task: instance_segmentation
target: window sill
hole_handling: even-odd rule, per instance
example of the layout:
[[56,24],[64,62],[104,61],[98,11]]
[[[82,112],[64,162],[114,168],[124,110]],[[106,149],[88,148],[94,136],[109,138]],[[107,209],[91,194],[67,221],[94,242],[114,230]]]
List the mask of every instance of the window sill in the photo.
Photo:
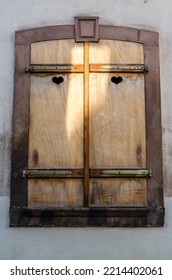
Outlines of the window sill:
[[164,215],[165,211],[164,208],[133,207],[96,208],[46,208],[42,207],[42,208],[35,207],[31,208],[30,207],[16,208],[15,207],[10,209],[10,214],[13,218],[10,224],[11,227],[16,226],[21,226],[40,227],[44,226],[51,227],[55,226],[70,227],[84,227],[91,226],[95,227],[99,226],[108,227],[136,227],[159,226],[163,226],[164,222]]

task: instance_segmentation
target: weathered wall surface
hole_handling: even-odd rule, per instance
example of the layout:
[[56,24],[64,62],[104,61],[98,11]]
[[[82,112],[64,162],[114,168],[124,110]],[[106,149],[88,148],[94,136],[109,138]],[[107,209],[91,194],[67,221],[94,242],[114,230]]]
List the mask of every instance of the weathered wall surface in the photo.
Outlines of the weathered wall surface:
[[[171,22],[172,6],[170,0],[89,0],[85,1],[71,0],[36,0],[32,1],[14,0],[0,0],[0,9],[1,13],[0,22],[0,56],[1,66],[0,79],[1,83],[0,90],[0,209],[0,259],[37,259],[117,259],[172,259],[171,229],[172,231],[172,172],[171,168],[172,164],[172,99],[171,91],[172,85],[172,35]],[[13,92],[14,56],[14,39],[15,31],[29,28],[52,25],[67,24],[74,24],[74,16],[100,16],[100,24],[135,27],[156,31],[160,33],[160,52],[162,111],[163,141],[164,174],[164,178],[166,217],[165,227],[161,229],[103,229],[99,228],[77,229],[58,228],[52,229],[16,229],[8,227],[9,192],[10,178],[10,149],[11,127]]]

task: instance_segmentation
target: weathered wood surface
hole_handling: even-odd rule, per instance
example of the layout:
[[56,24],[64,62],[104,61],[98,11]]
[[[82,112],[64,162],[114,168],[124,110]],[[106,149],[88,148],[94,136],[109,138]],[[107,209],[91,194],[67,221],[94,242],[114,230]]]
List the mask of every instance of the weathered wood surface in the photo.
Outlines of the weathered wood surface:
[[[145,102],[144,87],[144,74],[116,73],[90,73],[90,156],[90,168],[112,167],[123,167],[127,168],[138,167],[146,167],[146,162]],[[99,206],[121,206],[146,205],[146,179],[99,179],[90,179],[90,205]],[[121,64],[128,63],[143,63],[143,45],[126,42],[114,41],[107,41],[101,40],[99,45],[90,44],[90,59],[91,63],[117,63]]]
[[99,167],[146,167],[146,146],[145,123],[144,79],[144,75],[134,74],[118,74],[122,78],[122,82],[116,85],[117,84],[112,83],[111,78],[115,75],[104,73],[91,73],[90,76],[90,168]]
[[[63,81],[60,85],[52,83],[52,76],[40,75],[36,76],[32,76],[31,83],[29,155],[29,168],[84,168],[84,204],[88,206],[89,192],[89,168],[106,167],[146,167],[145,118],[144,87],[144,76],[141,74],[119,74],[121,81],[118,85],[112,82],[115,77],[119,78],[117,74],[109,73],[89,73],[89,62],[101,63],[106,63],[110,61],[113,63],[143,63],[143,50],[142,45],[133,43],[114,41],[106,41],[102,40],[96,48],[94,44],[85,43],[84,56],[84,99],[83,96],[83,78],[82,74],[64,74],[60,76]],[[95,205],[144,205],[145,201],[145,193],[146,179],[140,179],[141,183],[135,182],[128,179],[123,179],[123,189],[122,196],[120,191],[121,181],[114,179],[106,181],[99,179],[96,184],[101,200],[93,199],[95,192],[95,184],[90,183],[90,200]],[[71,62],[69,53],[74,52],[78,50],[77,44],[74,44],[73,40],[56,41],[37,43],[32,44],[32,63],[52,63],[52,58],[55,63],[76,63],[75,59]],[[36,195],[33,196],[33,185],[35,186],[34,180],[29,180],[29,200],[32,206],[32,201]],[[40,187],[34,188],[39,193],[38,197],[44,197],[44,187],[45,181],[39,181]],[[79,46],[80,52],[77,54],[80,60],[78,62],[82,63],[83,52]],[[52,187],[57,196],[56,186],[51,179]],[[110,203],[103,195],[105,188],[107,197],[111,197]],[[133,184],[137,186],[138,192],[134,192],[132,188]],[[139,193],[139,198],[135,197],[134,193]],[[74,184],[79,181],[69,181]],[[69,180],[62,180],[68,184]],[[125,187],[132,186],[125,191]],[[58,79],[59,75],[54,78]]]
[[28,198],[28,206],[33,207],[76,207],[83,206],[83,183],[82,179],[64,179],[61,178],[57,179],[29,179]]
[[120,63],[123,64],[133,64],[135,63],[140,64],[144,63],[143,58],[143,45],[138,43],[127,42],[112,40],[99,40],[99,44],[90,43],[89,53],[89,57],[90,57],[89,63],[94,64],[92,63],[99,64],[107,63],[111,64],[113,63],[116,64]]
[[29,142],[29,168],[83,168],[83,74],[64,74],[60,77],[64,79],[62,83],[58,85],[52,82],[53,76],[32,76],[31,81],[30,115]]
[[105,179],[101,179],[94,178],[90,179],[90,198],[89,205],[94,207],[113,206],[146,206],[147,204],[147,199],[146,184],[145,179],[123,179],[119,178],[111,179],[112,178]]
[[83,64],[84,62],[83,49],[83,45],[82,43],[78,44],[75,43],[75,40],[69,39],[71,40],[56,40],[39,42],[31,44],[31,64]]
[[[84,226],[114,227],[115,226],[119,227],[130,226],[134,227],[139,226],[147,226],[149,225],[147,217],[151,215],[150,209],[146,207],[117,207],[113,208],[109,207],[94,208],[90,207],[89,208],[83,207],[68,208],[54,207],[53,208],[49,207],[45,208],[45,207],[29,207],[21,209],[16,208],[11,210],[12,214],[11,226],[39,226],[37,227],[46,226],[50,227],[55,226],[69,226],[73,227]],[[159,218],[157,221],[157,226],[162,226],[162,223]],[[157,212],[157,216],[160,217],[163,213]],[[19,219],[16,219],[18,215]]]
[[[38,74],[31,77],[30,117],[29,138],[29,168],[83,168],[83,74],[74,73],[68,74],[58,74],[54,75]],[[81,205],[83,200],[82,187],[82,180],[72,179],[68,179],[54,180],[56,179],[45,180],[29,179],[28,188],[28,201],[29,205],[58,205],[62,206],[77,205]],[[46,64],[83,63],[83,49],[82,44],[75,44],[73,40],[56,40],[58,41],[41,42],[32,44],[31,51],[31,63],[36,64]]]
[[[147,158],[147,165],[152,167],[153,172],[153,176],[148,182],[148,204],[152,206],[158,207],[158,209],[162,209],[164,205],[163,198],[163,168],[162,161],[163,163],[162,156],[162,136],[161,113],[161,108],[160,85],[159,57],[159,49],[156,45],[154,46],[149,46],[145,47],[145,59],[146,63],[150,62],[149,63],[151,71],[150,70],[149,75],[146,75],[145,80],[146,85],[145,89],[147,94],[146,97],[146,101],[147,115],[146,113],[147,129],[146,133],[147,135],[147,145],[148,149]],[[145,40],[149,41],[150,34],[149,33],[145,36]],[[152,219],[152,223],[155,223],[156,215]]]
[[[31,81],[30,116],[29,143],[29,168],[83,168],[83,74],[63,74],[64,81],[58,85],[52,82],[52,76],[32,76]],[[33,180],[29,180],[28,188],[32,188],[32,184],[35,184]],[[38,187],[38,196],[42,201],[40,190]],[[68,180],[62,182],[68,185]],[[77,180],[72,183],[77,186]],[[47,203],[53,198],[47,198]],[[28,200],[32,200],[31,195],[30,195]],[[48,196],[52,197],[52,191]],[[36,195],[34,191],[33,200]],[[70,181],[69,189],[72,184]],[[43,182],[40,187],[43,188]],[[45,192],[42,189],[42,194]],[[51,183],[53,188],[52,180]]]

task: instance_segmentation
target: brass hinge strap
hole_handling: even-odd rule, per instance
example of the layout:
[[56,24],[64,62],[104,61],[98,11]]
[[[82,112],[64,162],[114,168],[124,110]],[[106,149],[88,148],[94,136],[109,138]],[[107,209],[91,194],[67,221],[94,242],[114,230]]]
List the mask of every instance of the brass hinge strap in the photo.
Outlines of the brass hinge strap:
[[113,72],[130,73],[144,73],[149,71],[149,67],[147,65],[143,64],[90,64],[90,71],[93,72]]
[[83,72],[83,65],[78,64],[68,65],[64,64],[59,65],[61,64],[56,65],[52,64],[51,65],[45,64],[39,65],[35,64],[31,64],[26,66],[26,72],[33,73],[51,73],[68,72]]
[[69,170],[63,169],[27,169],[22,171],[22,176],[23,178],[27,177],[32,178],[50,178],[67,177],[74,177],[76,178],[83,177],[83,170],[81,169],[73,169]]
[[[149,67],[147,65],[143,64],[90,64],[89,67],[90,72],[112,72],[131,73],[144,73],[149,71]],[[69,72],[83,72],[84,68],[82,64],[74,64],[70,65],[64,64],[60,64],[56,65],[52,64],[51,65],[45,64],[39,64],[41,65],[35,64],[31,64],[26,66],[26,72],[33,73],[50,73]]]
[[118,178],[128,177],[129,179],[130,177],[137,178],[137,177],[144,178],[151,177],[152,173],[150,169],[136,168],[116,168],[106,168],[108,169],[100,168],[91,168],[90,171],[90,177],[95,178],[107,177]]
[[147,169],[109,169],[111,170],[106,169],[108,170],[104,170],[103,169],[102,174],[107,175],[109,175],[115,177],[150,177],[151,175],[151,170]]

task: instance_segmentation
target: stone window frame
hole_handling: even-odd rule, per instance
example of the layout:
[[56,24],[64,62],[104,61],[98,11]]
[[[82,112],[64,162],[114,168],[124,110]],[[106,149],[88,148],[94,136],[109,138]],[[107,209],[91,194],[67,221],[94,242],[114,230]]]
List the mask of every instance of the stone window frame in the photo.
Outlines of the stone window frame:
[[[16,32],[15,43],[15,68],[14,85],[13,118],[12,146],[11,191],[10,214],[10,226],[109,226],[114,227],[129,226],[133,227],[138,226],[163,226],[164,222],[163,185],[162,150],[161,108],[160,89],[159,52],[159,36],[157,32],[133,28],[104,25],[99,25],[97,17],[93,19],[93,25],[91,16],[84,18],[75,18],[75,25],[63,25],[35,28]],[[27,178],[22,178],[22,170],[27,169],[28,161],[29,110],[30,92],[30,76],[26,71],[26,65],[30,64],[31,48],[31,44],[35,42],[54,40],[60,39],[73,39],[80,41],[96,41],[100,39],[109,40],[116,40],[133,42],[143,44],[145,64],[149,66],[150,70],[148,74],[145,74],[145,92],[147,152],[146,150],[147,164],[147,168],[153,169],[153,176],[147,180],[147,193],[148,203],[147,207],[142,207],[86,208],[67,209],[47,208],[32,208],[27,206]],[[82,27],[85,19],[85,24],[93,29],[87,33],[90,35],[85,37],[86,27],[80,35],[84,34],[83,38],[78,38],[77,26],[82,19]]]

